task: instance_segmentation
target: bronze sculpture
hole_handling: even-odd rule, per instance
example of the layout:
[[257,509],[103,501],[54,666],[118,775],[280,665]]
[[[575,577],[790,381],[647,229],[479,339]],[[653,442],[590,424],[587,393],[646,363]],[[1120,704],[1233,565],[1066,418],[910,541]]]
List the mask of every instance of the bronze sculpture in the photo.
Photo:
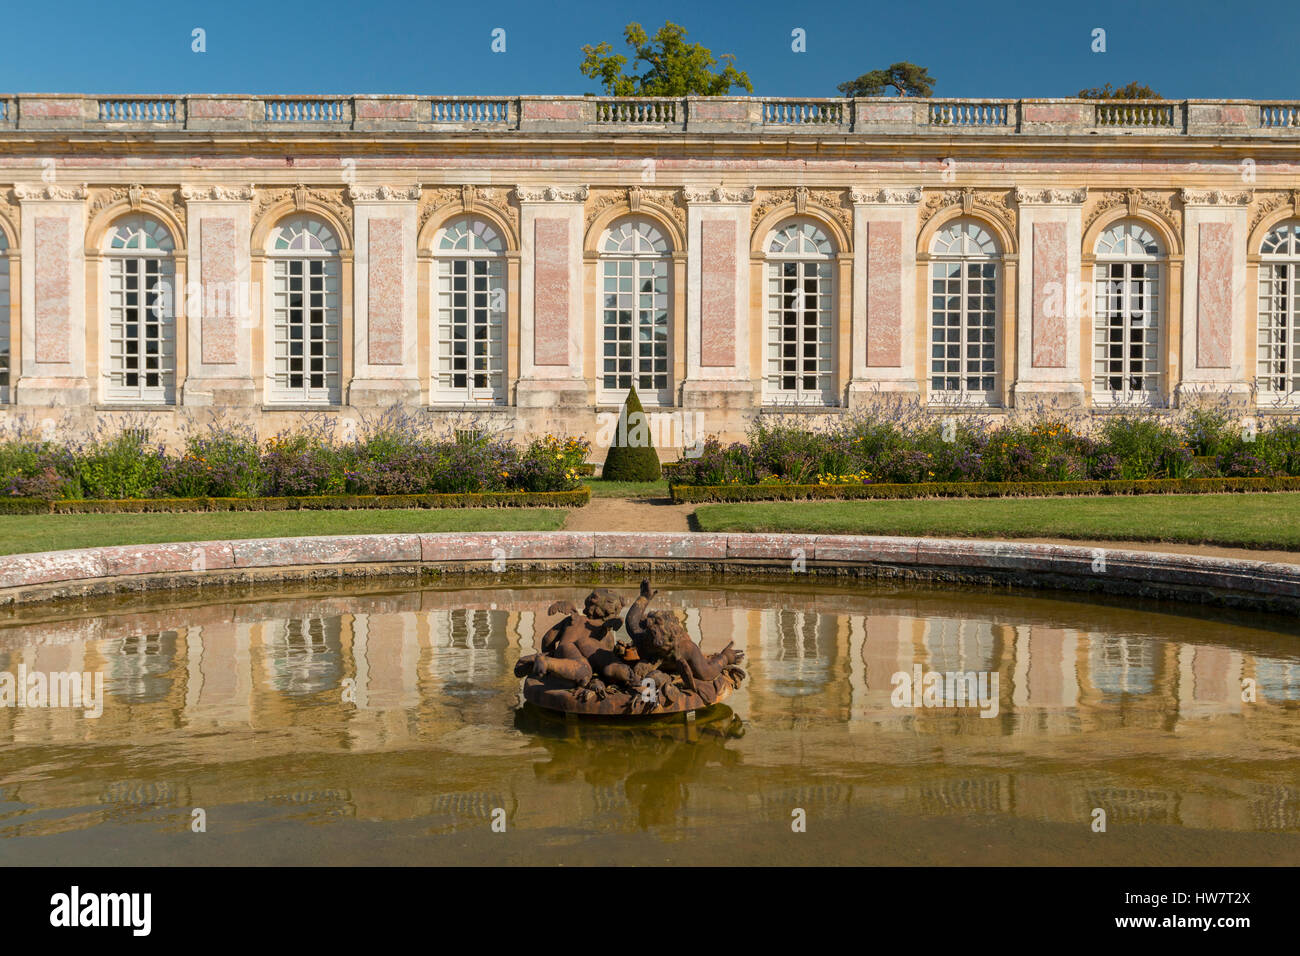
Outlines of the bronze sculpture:
[[[522,657],[515,666],[515,675],[524,678],[524,699],[539,706],[568,713],[603,715],[688,713],[719,703],[747,676],[739,664],[745,656],[730,643],[720,653],[705,655],[673,612],[648,608],[656,593],[644,579],[638,596],[623,619],[617,617],[626,602],[609,589],[599,588],[587,596],[581,612],[569,601],[557,601],[548,608],[548,613],[567,615],[543,635],[539,653]],[[629,641],[618,641],[617,632],[625,627]]]

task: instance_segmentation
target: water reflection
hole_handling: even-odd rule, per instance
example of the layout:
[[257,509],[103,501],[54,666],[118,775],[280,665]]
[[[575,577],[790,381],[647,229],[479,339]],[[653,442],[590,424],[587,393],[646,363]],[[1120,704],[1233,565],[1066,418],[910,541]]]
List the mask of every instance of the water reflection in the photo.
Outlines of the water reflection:
[[[1223,842],[1224,834],[1271,834],[1284,856],[1300,848],[1300,748],[1296,743],[1300,674],[1293,636],[1239,624],[1035,596],[810,588],[789,595],[761,587],[716,588],[661,585],[661,596],[684,612],[689,633],[709,651],[732,640],[746,652],[751,678],[709,722],[617,729],[558,723],[520,708],[513,661],[532,651],[548,623],[545,607],[576,588],[483,588],[306,596],[189,607],[171,606],[72,620],[30,618],[0,628],[0,671],[103,671],[107,695],[102,718],[90,721],[71,709],[0,708],[0,847],[19,848],[65,832],[100,833],[134,822],[164,833],[196,807],[237,809],[242,832],[365,823],[417,827],[416,840],[484,831],[500,809],[512,830],[538,834],[648,834],[668,848],[721,827],[788,827],[793,807],[848,828],[841,839],[874,840],[875,828],[932,833],[937,821],[982,818],[1077,827],[1101,806],[1114,828],[1175,826]],[[982,719],[977,708],[899,708],[891,702],[894,673],[987,671],[999,677],[998,718]],[[780,852],[754,849],[756,862],[779,862]],[[139,862],[155,861],[157,850],[141,846]]]

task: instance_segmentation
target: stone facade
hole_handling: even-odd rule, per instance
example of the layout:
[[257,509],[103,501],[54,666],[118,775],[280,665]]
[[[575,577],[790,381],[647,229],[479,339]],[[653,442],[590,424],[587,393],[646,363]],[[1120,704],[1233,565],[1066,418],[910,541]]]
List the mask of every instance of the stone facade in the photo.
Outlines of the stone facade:
[[[1300,258],[1300,106],[1242,101],[868,100],[353,97],[0,97],[0,254],[8,268],[7,323],[0,323],[0,421],[22,417],[76,427],[116,413],[151,416],[168,436],[204,415],[232,413],[271,434],[315,413],[352,421],[394,402],[446,423],[487,422],[528,433],[597,434],[630,381],[655,413],[692,421],[659,440],[705,431],[738,438],[758,414],[794,412],[820,422],[889,395],[913,396],[937,409],[1007,414],[1048,404],[1093,411],[1226,400],[1247,411],[1294,413],[1300,385],[1287,309],[1264,291]],[[1292,230],[1296,240],[1280,253],[1264,247]]]

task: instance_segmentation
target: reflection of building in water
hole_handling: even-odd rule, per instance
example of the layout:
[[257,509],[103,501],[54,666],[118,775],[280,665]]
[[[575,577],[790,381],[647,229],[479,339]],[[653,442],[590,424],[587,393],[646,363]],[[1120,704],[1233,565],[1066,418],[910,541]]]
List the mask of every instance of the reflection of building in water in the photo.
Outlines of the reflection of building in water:
[[272,688],[295,696],[312,694],[337,685],[343,674],[340,617],[288,619],[271,624],[264,632],[267,678]]
[[1089,670],[1093,686],[1104,695],[1144,695],[1152,692],[1155,668],[1155,643],[1149,639],[1126,635],[1107,635],[1092,635],[1089,662]]
[[974,778],[945,779],[922,785],[918,788],[917,799],[923,811],[930,815],[970,812],[1001,813],[1009,807],[1010,777],[1003,775]]
[[940,672],[987,672],[995,669],[995,642],[992,621],[967,619],[931,618],[927,622],[923,638],[923,643],[926,656],[923,662],[926,670]]
[[1295,662],[1260,656],[1255,663],[1255,673],[1260,698],[1271,701],[1289,701],[1300,700],[1300,665]]
[[850,625],[848,616],[807,610],[769,610],[763,610],[760,618],[758,639],[748,641],[745,665],[754,672],[754,679],[744,686],[750,701],[749,715],[755,718],[791,712],[791,701],[800,700],[799,714],[841,721],[848,718],[853,692],[849,672]]
[[176,660],[178,633],[173,630],[158,633],[131,634],[105,641],[101,646],[107,668],[105,679],[105,692],[111,695],[130,699],[134,703],[145,703],[164,699],[172,687],[173,679],[171,672]]

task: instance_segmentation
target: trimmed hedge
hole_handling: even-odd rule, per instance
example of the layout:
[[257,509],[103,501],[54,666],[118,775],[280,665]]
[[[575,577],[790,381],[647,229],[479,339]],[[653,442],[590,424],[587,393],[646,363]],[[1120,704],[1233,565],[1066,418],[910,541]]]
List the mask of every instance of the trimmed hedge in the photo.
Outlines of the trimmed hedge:
[[966,498],[1229,493],[1300,491],[1300,477],[1269,477],[1265,478],[1208,478],[1121,480],[1092,480],[1049,482],[935,482],[900,484],[828,485],[805,485],[785,484],[700,486],[676,484],[670,485],[670,496],[675,503],[688,503],[844,499],[908,499],[938,497]]
[[[661,476],[661,464],[650,434],[648,422],[635,388],[629,390],[622,409],[614,438],[601,469],[601,479],[615,481],[658,481]],[[631,445],[626,443],[629,439],[629,432],[635,434],[638,428],[645,431],[646,445]]]
[[585,486],[577,490],[558,492],[504,492],[370,496],[359,495],[241,498],[98,499],[74,499],[0,498],[0,514],[46,514],[210,512],[315,510],[373,510],[505,507],[583,507],[590,500],[590,490]]

